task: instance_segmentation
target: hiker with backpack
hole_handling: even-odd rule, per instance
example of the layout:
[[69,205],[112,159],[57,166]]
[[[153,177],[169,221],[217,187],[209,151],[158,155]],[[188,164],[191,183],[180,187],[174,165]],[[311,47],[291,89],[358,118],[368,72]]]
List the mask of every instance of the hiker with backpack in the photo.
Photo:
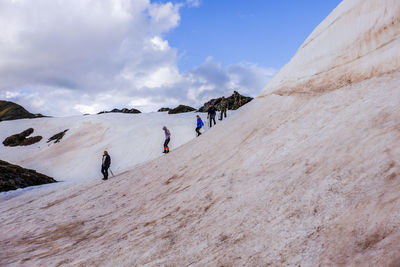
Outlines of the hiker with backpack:
[[171,136],[170,132],[165,125],[162,129],[164,130],[165,136],[164,149],[163,153],[169,153],[169,149],[168,145],[170,141],[170,136]]
[[197,137],[201,135],[200,129],[204,126],[204,124],[202,120],[199,115],[195,116],[197,117],[197,126],[195,130],[197,134]]
[[102,157],[101,173],[103,174],[103,179],[101,180],[107,180],[108,178],[108,170],[110,166],[111,162],[111,159],[107,151],[104,151],[104,153]]
[[223,114],[226,119],[227,115],[227,102],[224,96],[223,96],[220,102],[220,116],[219,120],[222,120],[223,118]]
[[217,109],[211,104],[210,103],[208,110],[208,116],[210,128],[212,127],[212,120],[214,123],[215,126],[216,124],[215,118]]

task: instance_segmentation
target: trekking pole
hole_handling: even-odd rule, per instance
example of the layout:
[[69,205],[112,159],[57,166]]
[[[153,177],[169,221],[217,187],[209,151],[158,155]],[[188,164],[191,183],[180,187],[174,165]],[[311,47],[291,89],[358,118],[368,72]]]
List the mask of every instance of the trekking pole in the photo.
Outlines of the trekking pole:
[[112,168],[109,168],[112,175],[114,178],[114,174],[111,169]]

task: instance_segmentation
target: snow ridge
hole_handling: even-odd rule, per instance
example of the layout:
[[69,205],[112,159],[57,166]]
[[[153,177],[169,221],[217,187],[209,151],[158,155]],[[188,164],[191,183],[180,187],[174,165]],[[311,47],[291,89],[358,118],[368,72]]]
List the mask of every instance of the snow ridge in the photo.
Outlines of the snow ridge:
[[361,0],[343,1],[313,32],[307,39],[293,58],[271,81],[265,89],[261,96],[265,96],[271,93],[281,95],[322,93],[333,90],[367,79],[387,74],[399,70],[400,62],[400,26],[400,6],[397,0],[366,1]]

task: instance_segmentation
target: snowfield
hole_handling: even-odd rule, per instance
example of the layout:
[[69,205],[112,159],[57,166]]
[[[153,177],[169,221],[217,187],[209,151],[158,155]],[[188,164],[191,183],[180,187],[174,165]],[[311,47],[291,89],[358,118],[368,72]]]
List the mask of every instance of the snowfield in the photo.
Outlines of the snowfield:
[[[165,112],[154,112],[156,113],[132,114],[111,113],[98,115],[78,116],[63,118],[47,118],[6,121],[0,123],[0,140],[4,140],[8,136],[21,132],[31,127],[35,130],[31,136],[39,135],[44,137],[40,142],[30,146],[8,147],[1,145],[0,158],[27,168],[31,168],[53,177],[59,181],[79,181],[101,177],[100,168],[103,151],[107,150],[112,157],[112,170],[115,174],[123,172],[135,165],[160,156],[163,150],[164,134],[162,127],[167,126],[172,134],[170,145],[172,150],[195,138],[196,117],[198,113],[205,122],[207,114],[195,112],[169,115]],[[63,139],[58,143],[51,142],[47,144],[48,139],[55,134],[65,130],[69,129]]]
[[396,0],[344,0],[308,38],[292,60],[269,83],[260,97],[245,106],[230,119],[168,154],[138,165],[106,182],[89,180],[75,184],[66,184],[59,188],[44,188],[38,192],[33,190],[0,203],[0,265],[37,266],[77,265],[82,266],[354,266],[398,266],[400,262],[400,118],[400,2]]

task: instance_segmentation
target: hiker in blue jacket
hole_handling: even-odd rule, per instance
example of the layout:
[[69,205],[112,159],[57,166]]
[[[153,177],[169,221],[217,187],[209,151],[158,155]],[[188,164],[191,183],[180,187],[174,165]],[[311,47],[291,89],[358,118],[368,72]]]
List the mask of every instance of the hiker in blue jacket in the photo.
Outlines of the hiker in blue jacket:
[[203,121],[202,120],[199,115],[195,116],[197,117],[197,126],[195,130],[197,134],[197,136],[200,136],[201,134],[200,130],[204,125]]

